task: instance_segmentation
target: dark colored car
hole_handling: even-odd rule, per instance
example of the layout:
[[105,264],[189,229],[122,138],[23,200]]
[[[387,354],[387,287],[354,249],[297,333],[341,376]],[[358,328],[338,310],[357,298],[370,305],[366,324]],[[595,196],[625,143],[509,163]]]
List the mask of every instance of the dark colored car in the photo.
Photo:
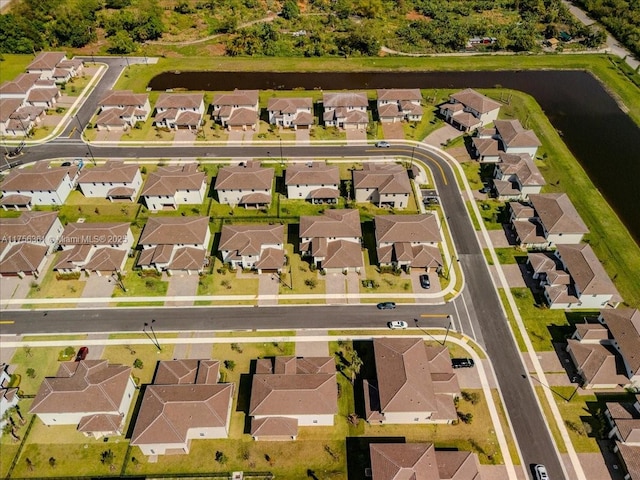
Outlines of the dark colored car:
[[89,352],[89,351],[88,347],[84,346],[79,349],[75,360],[76,362],[80,361],[85,360]]
[[469,358],[454,358],[450,361],[452,362],[452,367],[455,368],[470,368],[474,366],[475,364],[473,359]]
[[71,162],[67,161],[65,163],[64,161],[61,165],[62,167],[66,167],[71,166]]
[[377,304],[377,308],[381,310],[394,309],[396,308],[396,304],[393,302],[383,302]]
[[429,289],[430,287],[430,282],[429,275],[425,274],[421,275],[419,277],[420,284],[423,289]]

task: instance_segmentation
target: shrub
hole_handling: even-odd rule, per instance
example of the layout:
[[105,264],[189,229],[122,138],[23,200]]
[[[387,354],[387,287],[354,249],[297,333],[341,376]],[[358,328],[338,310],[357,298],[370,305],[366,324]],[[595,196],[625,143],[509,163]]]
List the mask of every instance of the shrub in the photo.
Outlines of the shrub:
[[310,278],[305,280],[305,285],[312,289],[314,289],[317,285],[317,280],[313,278]]
[[133,367],[137,369],[142,369],[143,367],[143,362],[141,359],[137,358],[136,358],[133,363]]
[[234,361],[232,360],[225,360],[224,363],[225,368],[230,371],[233,371],[236,365]]

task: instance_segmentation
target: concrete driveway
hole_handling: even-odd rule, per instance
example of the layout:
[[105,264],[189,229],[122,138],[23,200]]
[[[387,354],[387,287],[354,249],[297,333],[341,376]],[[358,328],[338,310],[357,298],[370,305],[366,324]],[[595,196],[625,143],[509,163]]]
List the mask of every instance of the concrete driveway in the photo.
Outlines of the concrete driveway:
[[298,129],[295,131],[296,141],[297,144],[306,145],[310,144],[310,134],[311,130],[309,129]]
[[327,304],[335,304],[348,303],[345,297],[346,289],[346,278],[344,274],[340,273],[329,273],[324,276],[326,288],[326,295],[337,295],[337,297],[331,297],[327,299]]
[[358,144],[365,143],[367,139],[366,134],[366,129],[346,129],[346,138],[348,144]]
[[263,273],[258,275],[259,283],[258,306],[271,305],[277,305],[278,301],[277,294],[278,296],[280,282],[278,276],[274,274]]
[[96,140],[97,141],[119,142],[124,132],[119,130],[110,131],[106,130],[97,131]]
[[402,123],[381,123],[383,134],[385,139],[389,140],[390,139],[400,139],[400,140],[405,138]]
[[448,124],[445,124],[444,126],[436,130],[426,137],[423,142],[431,145],[439,147],[444,144],[449,140],[456,138],[464,134],[459,130]]
[[173,142],[176,143],[182,143],[186,142],[195,143],[196,139],[196,131],[187,129],[179,129],[175,131]]
[[103,307],[108,304],[111,299],[111,296],[116,286],[116,283],[111,276],[100,276],[93,274],[86,278],[85,286],[82,292],[81,298],[105,298],[105,301],[100,301],[98,300],[94,303],[86,304],[87,307]]
[[[347,293],[352,294],[360,294],[360,275],[354,272],[348,272],[346,276],[346,285]],[[349,298],[348,301],[349,304],[360,304],[360,297],[355,298]]]
[[[419,276],[426,273],[423,269],[413,268],[410,273],[412,284],[412,289],[413,293],[420,294],[427,293],[432,294],[441,292],[441,287],[439,277],[435,272],[428,273],[430,281],[430,289],[423,289],[420,284]],[[416,297],[416,303],[431,303],[440,302],[441,298],[438,297],[434,298],[424,298]]]
[[[190,275],[186,274],[175,274],[169,277],[168,278],[168,284],[167,297],[195,296],[197,293],[198,284],[200,276],[196,274]],[[164,305],[171,306],[188,306],[193,305],[193,300],[183,300],[175,299],[173,300],[167,300]]]
[[228,133],[228,144],[241,143],[243,139],[244,135],[244,132],[240,130],[230,130]]

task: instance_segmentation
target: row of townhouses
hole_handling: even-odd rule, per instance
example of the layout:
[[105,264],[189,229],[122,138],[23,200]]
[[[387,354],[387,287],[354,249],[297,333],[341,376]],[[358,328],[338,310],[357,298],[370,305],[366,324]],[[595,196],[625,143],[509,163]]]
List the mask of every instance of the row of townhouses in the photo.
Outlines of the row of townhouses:
[[34,127],[42,123],[48,109],[55,108],[61,95],[59,87],[80,74],[83,69],[83,61],[75,59],[68,59],[63,52],[42,52],[27,66],[26,73],[21,74],[13,80],[4,82],[0,86],[0,135],[13,136],[26,136],[32,131]]
[[[176,359],[158,362],[152,383],[145,386],[137,413],[132,420],[130,444],[148,456],[189,453],[193,440],[229,438],[232,408],[237,385],[220,381],[220,361],[207,359]],[[448,348],[441,346],[427,346],[422,339],[398,338],[373,339],[374,376],[363,380],[366,421],[372,424],[445,424],[458,420],[454,400],[461,394],[458,380],[452,368]],[[335,358],[331,357],[308,357],[279,356],[257,359],[252,373],[248,415],[250,419],[249,433],[255,441],[296,441],[300,427],[334,426],[338,411],[338,389]],[[85,360],[62,363],[56,375],[44,379],[30,409],[46,426],[73,425],[86,436],[96,438],[123,435],[136,388],[130,367],[111,364],[106,360]],[[477,455],[464,451],[437,451],[430,443],[410,443],[398,444],[374,443],[371,447],[371,475],[382,480],[389,471],[428,474],[434,479],[477,480],[480,474]]]

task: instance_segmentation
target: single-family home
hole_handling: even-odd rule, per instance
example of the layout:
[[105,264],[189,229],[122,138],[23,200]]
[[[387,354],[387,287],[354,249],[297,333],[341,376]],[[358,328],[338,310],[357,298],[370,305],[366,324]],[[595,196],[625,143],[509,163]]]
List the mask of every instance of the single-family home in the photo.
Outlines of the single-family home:
[[156,108],[155,123],[157,126],[175,129],[183,129],[196,130],[200,127],[205,110],[204,101],[204,94],[190,93],[163,93],[159,97],[156,103]]
[[526,200],[530,194],[539,194],[546,182],[531,156],[525,153],[517,154],[508,154],[500,151],[498,164],[497,162],[495,166],[493,178],[493,185],[497,198],[502,201],[511,200]]
[[0,99],[0,135],[13,136],[27,136],[33,129],[33,128],[41,123],[46,114],[45,108],[25,105],[22,99],[12,98]]
[[179,359],[181,360],[159,361],[152,384],[146,386],[131,438],[130,445],[139,447],[144,455],[189,454],[192,440],[228,438],[234,388],[234,383],[218,383],[220,379],[220,361],[213,360]]
[[338,393],[335,360],[331,357],[308,357],[278,356],[274,358],[257,359],[255,370],[252,380],[249,414],[251,418],[251,434],[254,440],[294,440],[298,437],[298,426],[334,426],[334,418],[338,411]]
[[435,214],[419,214],[417,215],[379,215],[374,217],[377,259],[380,266],[391,266],[404,269],[419,268],[427,270],[436,269],[443,265],[442,257],[439,248],[439,244],[442,240],[439,223]]
[[135,384],[131,375],[132,368],[123,365],[109,364],[107,360],[83,360],[76,362],[62,362],[55,376],[45,378],[42,382],[30,409],[30,413],[35,414],[46,426],[65,425],[78,425],[78,430],[86,435],[98,438],[104,435],[122,435],[124,423],[134,396]]
[[555,253],[541,252],[529,253],[527,262],[533,273],[533,279],[538,281],[543,290],[544,296],[550,308],[555,309],[598,309],[616,305],[622,300],[617,290],[590,246],[586,244],[567,245],[559,244]]
[[256,269],[259,273],[273,273],[280,272],[285,263],[284,238],[284,225],[223,225],[218,247],[223,263],[230,264],[233,268]]
[[323,121],[326,126],[341,127],[345,129],[366,129],[368,124],[368,101],[366,93],[362,92],[347,92],[343,93],[323,93]]
[[52,77],[56,84],[63,84],[75,77],[76,77],[83,71],[84,67],[83,60],[75,58],[73,59],[66,59],[59,62],[53,72]]
[[136,265],[144,269],[154,269],[171,273],[180,271],[190,273],[201,273],[208,262],[207,256],[211,238],[208,217],[153,217],[148,220],[138,240],[138,246],[142,248]]
[[8,421],[5,415],[11,408],[16,406],[20,400],[17,387],[10,387],[11,381],[10,365],[3,363],[0,366],[0,435],[2,435],[2,430]]
[[63,232],[63,227],[57,216],[57,212],[42,212],[28,211],[23,213],[17,218],[0,218],[0,276],[18,276],[22,278],[27,275],[39,276],[43,271],[47,258],[47,254],[51,253]]
[[605,418],[609,421],[611,429],[608,434],[609,438],[626,445],[640,447],[640,394],[635,394],[634,401],[624,402],[606,402]]
[[177,209],[179,205],[200,204],[204,202],[207,188],[206,173],[198,171],[197,163],[188,163],[181,165],[172,165],[161,167],[149,174],[141,193],[141,198],[149,209],[153,211],[168,209]]
[[338,166],[333,165],[329,165],[323,162],[308,162],[306,163],[298,163],[287,166],[285,176],[285,184],[287,188],[287,198],[292,199],[303,199],[315,204],[320,204],[325,203],[334,204],[340,196],[340,178]]
[[2,194],[1,204],[4,209],[25,209],[30,210],[33,205],[63,205],[70,193],[76,186],[81,167],[75,165],[65,166],[51,166],[46,162],[36,162],[34,166],[30,167],[13,169],[5,178],[0,187]]
[[567,195],[563,193],[551,193],[547,194],[529,194],[528,204],[510,202],[511,213],[510,218],[517,242],[521,246],[532,249],[548,249],[556,245],[565,244],[577,244],[581,242],[584,235],[589,231]]
[[216,94],[212,102],[212,119],[230,130],[244,130],[251,129],[256,130],[258,124],[259,110],[259,90],[241,90],[235,89],[232,93]]
[[518,120],[514,119],[510,120],[495,120],[493,129],[486,128],[478,130],[477,135],[473,137],[473,146],[474,152],[480,162],[490,163],[499,161],[499,153],[502,152],[512,154],[526,153],[535,158],[537,149],[541,144],[535,133],[531,130],[524,129]]
[[421,104],[422,96],[419,89],[377,89],[377,109],[379,118],[382,123],[392,123],[399,122],[403,120],[412,121],[421,121],[423,113],[423,108]]
[[444,118],[449,123],[459,130],[467,132],[484,126],[493,122],[497,119],[501,104],[472,89],[469,88],[450,95],[450,101],[439,106],[439,112]]
[[123,270],[128,255],[134,243],[133,235],[128,222],[122,223],[87,223],[73,222],[66,226],[58,242],[61,251],[54,266],[54,270],[63,273],[84,272],[89,273],[94,272],[99,275],[105,274],[109,275]]
[[318,268],[332,273],[350,271],[360,272],[364,265],[361,243],[362,239],[362,232],[359,211],[355,209],[328,209],[318,216],[301,216],[299,229],[300,243],[299,249],[303,257],[311,257],[313,264]]
[[268,102],[267,110],[269,117],[269,123],[286,128],[301,129],[308,129],[314,124],[313,107],[313,103],[310,97],[306,98],[270,98]]
[[451,423],[457,419],[457,415],[454,400],[460,393],[457,377],[453,371],[449,352],[446,347],[427,347],[421,338],[375,338],[373,342],[376,377],[363,380],[365,420],[373,424],[398,424]]
[[112,201],[122,200],[134,202],[137,197],[143,182],[141,172],[138,164],[133,164],[118,160],[109,160],[105,164],[91,168],[85,168],[78,178],[78,186],[85,197],[92,198],[106,198]]
[[236,205],[248,208],[264,208],[270,205],[272,198],[272,188],[276,170],[270,167],[262,167],[259,162],[247,161],[236,165],[219,168],[214,188],[221,204]]
[[384,163],[364,162],[362,170],[353,170],[353,186],[355,193],[355,198],[358,203],[370,202],[375,204],[379,207],[403,208],[407,207],[412,189],[407,171],[403,166],[393,163]]
[[599,317],[600,322],[604,323],[611,333],[612,341],[613,346],[619,351],[622,357],[627,375],[632,386],[636,388],[640,387],[640,310],[628,308],[618,308],[616,309],[607,309],[602,311]]
[[24,106],[32,106],[46,108],[52,108],[57,102],[60,96],[60,92],[55,84],[54,80],[41,80],[38,73],[26,73],[21,74],[12,81],[4,82],[0,87],[0,99],[12,98],[22,100]]
[[466,451],[448,450],[436,450],[432,443],[369,443],[371,465],[370,476],[373,480],[481,480],[479,462],[477,454]]
[[54,73],[59,63],[67,60],[66,54],[63,52],[41,52],[36,57],[26,68],[26,71],[31,74],[38,74],[40,79],[53,79]]
[[0,99],[11,98],[25,100],[30,90],[34,88],[40,77],[38,73],[22,73],[13,80],[3,82],[0,86]]
[[129,90],[116,91],[114,90],[108,90],[98,102],[99,112],[96,121],[96,126],[98,130],[104,130],[125,131],[137,123],[146,121],[151,112],[148,94],[135,94]]
[[624,476],[624,480],[640,480],[640,446],[628,445],[624,443],[616,442],[613,452],[617,453],[626,474]]

